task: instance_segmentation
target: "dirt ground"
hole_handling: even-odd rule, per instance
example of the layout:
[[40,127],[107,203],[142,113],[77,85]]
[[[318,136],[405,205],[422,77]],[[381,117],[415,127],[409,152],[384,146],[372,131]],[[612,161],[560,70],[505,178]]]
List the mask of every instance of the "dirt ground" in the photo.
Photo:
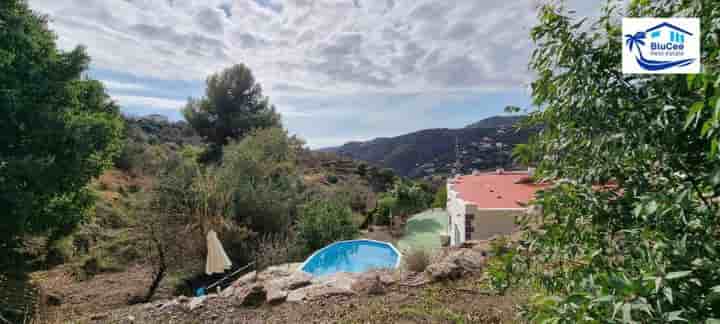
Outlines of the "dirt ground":
[[75,323],[512,323],[515,315],[514,306],[521,298],[517,296],[499,296],[489,292],[480,276],[466,278],[453,282],[439,283],[417,288],[394,286],[381,296],[339,296],[301,304],[287,303],[276,306],[267,305],[257,308],[236,307],[231,299],[211,298],[200,308],[190,312],[178,307],[160,310],[153,304],[124,306],[123,302],[129,295],[141,292],[131,286],[141,287],[142,280],[140,275],[132,281],[122,283],[120,279],[109,274],[78,285],[69,285],[67,293],[70,297],[64,300],[65,305],[55,309],[64,312],[61,322],[71,320]]
[[[91,279],[82,281],[75,279],[67,267],[61,266],[49,271],[32,273],[33,281],[41,287],[44,294],[50,297],[40,322],[63,323],[73,319],[80,318],[88,314],[100,313],[127,306],[130,299],[137,296],[141,296],[145,293],[150,281],[149,269],[136,265],[123,272],[105,273],[97,275]],[[161,287],[156,294],[156,298],[169,298],[172,292],[170,287]],[[61,305],[53,305],[53,298],[57,298]]]

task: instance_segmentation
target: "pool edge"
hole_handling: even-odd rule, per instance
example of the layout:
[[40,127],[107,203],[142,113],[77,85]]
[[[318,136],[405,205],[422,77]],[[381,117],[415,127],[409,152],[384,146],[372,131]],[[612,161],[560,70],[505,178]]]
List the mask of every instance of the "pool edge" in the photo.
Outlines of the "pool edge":
[[336,244],[351,242],[364,241],[385,244],[391,247],[394,252],[399,256],[393,269],[394,270],[400,267],[403,255],[392,243],[388,242],[369,239],[355,239],[353,240],[346,240],[334,242],[316,251],[306,258],[304,262],[299,266],[297,270],[301,271],[314,277],[316,277],[303,269],[307,262],[311,259],[317,254],[330,247]]

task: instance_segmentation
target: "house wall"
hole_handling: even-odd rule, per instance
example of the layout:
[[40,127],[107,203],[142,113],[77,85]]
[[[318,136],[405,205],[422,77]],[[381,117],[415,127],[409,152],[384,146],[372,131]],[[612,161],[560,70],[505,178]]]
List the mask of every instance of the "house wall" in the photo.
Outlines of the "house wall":
[[446,209],[450,218],[448,222],[448,234],[450,237],[450,245],[456,245],[464,241],[464,229],[466,210],[467,212],[466,202],[459,198],[458,193],[452,189],[452,184],[449,180],[447,184],[447,189],[448,199]]
[[475,211],[470,211],[466,217],[469,220],[472,227],[471,238],[473,240],[484,240],[496,235],[504,235],[511,234],[516,228],[515,222],[517,217],[522,215],[527,211],[523,208],[509,209],[483,209],[471,208]]

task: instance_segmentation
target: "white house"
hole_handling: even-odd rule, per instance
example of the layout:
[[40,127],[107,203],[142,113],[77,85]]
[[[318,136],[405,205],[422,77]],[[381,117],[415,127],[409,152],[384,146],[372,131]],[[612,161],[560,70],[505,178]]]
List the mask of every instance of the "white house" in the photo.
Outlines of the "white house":
[[467,240],[483,240],[498,234],[502,235],[512,233],[516,227],[515,218],[527,212],[527,203],[534,198],[535,192],[548,186],[544,184],[526,183],[529,172],[507,172],[501,169],[495,172],[460,176],[447,180],[447,210],[449,214],[448,231],[451,245],[457,245]]

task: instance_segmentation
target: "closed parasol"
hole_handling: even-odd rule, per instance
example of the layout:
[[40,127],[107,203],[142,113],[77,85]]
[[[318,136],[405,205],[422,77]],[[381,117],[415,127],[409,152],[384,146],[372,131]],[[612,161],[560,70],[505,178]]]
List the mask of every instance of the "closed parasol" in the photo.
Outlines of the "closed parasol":
[[216,273],[223,273],[232,267],[232,263],[224,250],[222,245],[217,236],[217,232],[210,230],[207,235],[207,244],[208,252],[206,264],[206,274],[210,275]]

